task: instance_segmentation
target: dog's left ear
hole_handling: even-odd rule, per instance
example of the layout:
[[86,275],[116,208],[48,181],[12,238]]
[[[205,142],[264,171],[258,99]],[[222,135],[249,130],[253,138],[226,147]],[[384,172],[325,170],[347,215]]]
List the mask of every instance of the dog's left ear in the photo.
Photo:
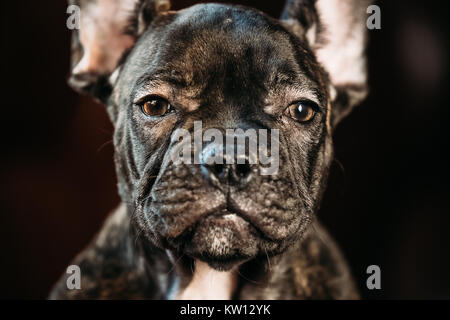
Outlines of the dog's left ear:
[[318,61],[328,73],[331,84],[330,93],[332,110],[331,117],[331,123],[333,127],[342,119],[359,103],[365,98],[368,92],[366,62],[365,52],[367,32],[366,22],[367,16],[366,10],[370,4],[371,0],[288,0],[281,18],[282,22],[294,33],[307,41],[314,52]]
[[72,35],[71,62],[72,69],[68,84],[77,91],[88,94],[104,102],[111,90],[108,79],[111,74],[116,68],[120,59],[127,50],[131,48],[156,15],[171,8],[169,0],[69,0],[69,4],[78,6],[80,15],[79,29],[74,29]]

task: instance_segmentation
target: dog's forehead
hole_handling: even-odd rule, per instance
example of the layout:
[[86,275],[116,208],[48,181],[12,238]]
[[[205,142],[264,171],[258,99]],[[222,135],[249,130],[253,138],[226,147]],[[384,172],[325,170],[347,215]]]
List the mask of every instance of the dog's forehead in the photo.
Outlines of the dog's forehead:
[[299,47],[299,39],[295,39],[281,24],[256,10],[239,6],[233,6],[214,4],[200,4],[178,12],[170,17],[162,17],[162,21],[156,21],[157,25],[151,27],[139,42],[134,55],[134,84],[139,85],[147,81],[158,81],[166,83],[175,88],[188,88],[197,95],[202,97],[213,96],[230,96],[241,97],[251,92],[272,90],[279,86],[298,84],[303,86],[316,85],[315,76],[310,69],[303,67],[309,58],[304,47]]

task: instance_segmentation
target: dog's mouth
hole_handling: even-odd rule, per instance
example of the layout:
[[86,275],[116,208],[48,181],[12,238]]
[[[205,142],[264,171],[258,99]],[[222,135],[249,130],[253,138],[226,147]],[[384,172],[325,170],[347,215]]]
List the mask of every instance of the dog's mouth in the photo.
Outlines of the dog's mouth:
[[225,270],[229,269],[236,264],[244,262],[257,255],[259,239],[261,236],[260,231],[242,213],[236,212],[229,208],[225,208],[220,211],[207,215],[201,218],[192,226],[187,229],[181,236],[168,241],[179,249],[176,250],[193,258],[207,262],[212,267],[216,269]]
[[170,250],[177,256],[185,255],[206,262],[216,269],[226,269],[230,266],[261,256],[276,254],[281,251],[290,240],[298,228],[298,215],[294,214],[295,206],[291,197],[284,203],[279,200],[270,181],[261,184],[257,179],[251,185],[244,189],[226,185],[222,188],[206,183],[203,176],[196,171],[198,167],[182,167],[174,169],[170,166],[152,188],[144,206],[145,223],[152,232],[152,241],[162,248]]
[[153,225],[157,226],[164,224],[165,228],[155,232],[162,247],[171,251],[177,256],[183,255],[206,262],[212,267],[219,270],[227,270],[239,263],[261,256],[276,254],[281,251],[289,240],[289,228],[296,229],[295,221],[289,220],[290,211],[283,211],[276,207],[268,209],[256,202],[248,194],[229,193],[225,195],[221,192],[215,189],[203,191],[188,195],[196,199],[189,202],[184,191],[179,193],[171,192],[169,198],[165,189],[159,189],[157,195],[162,197],[152,199],[148,216],[155,218]]

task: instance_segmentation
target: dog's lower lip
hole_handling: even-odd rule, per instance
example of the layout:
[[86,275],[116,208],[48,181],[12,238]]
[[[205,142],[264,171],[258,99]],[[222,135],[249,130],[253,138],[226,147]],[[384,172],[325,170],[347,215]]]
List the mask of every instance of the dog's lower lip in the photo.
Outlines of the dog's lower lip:
[[[233,223],[237,225],[241,223],[247,223],[252,224],[246,218],[237,213],[231,211],[225,210],[224,210],[212,215],[213,218],[216,218],[224,221],[228,221]],[[211,216],[207,217],[204,218],[210,218]]]
[[248,220],[247,219],[237,212],[234,211],[227,207],[228,208],[222,209],[223,210],[212,215],[227,217],[228,218],[229,218],[238,216],[244,219],[244,220]]
[[250,257],[242,256],[233,256],[225,258],[221,258],[214,256],[203,255],[200,255],[195,258],[205,261],[209,264],[209,266],[217,270],[226,271],[230,270],[231,269],[237,265],[243,264],[244,263],[250,259]]
[[240,210],[230,203],[228,203],[226,208],[221,212],[218,214],[223,215],[234,215],[235,217],[237,216],[248,222],[250,224],[257,228],[257,227],[254,223],[244,211]]
[[242,212],[237,212],[227,207],[227,208],[223,210],[213,214],[213,216],[216,216],[235,223],[239,223],[240,218],[242,222],[242,220],[243,220],[251,225],[255,228],[258,229],[256,225],[250,220],[248,218],[246,215],[241,213]]

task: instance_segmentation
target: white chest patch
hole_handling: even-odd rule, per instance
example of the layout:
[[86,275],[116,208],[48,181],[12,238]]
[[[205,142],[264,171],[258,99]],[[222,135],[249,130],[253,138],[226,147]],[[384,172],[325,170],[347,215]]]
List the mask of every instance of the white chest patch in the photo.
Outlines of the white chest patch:
[[237,274],[233,271],[221,272],[213,269],[203,262],[196,260],[194,273],[191,282],[175,296],[177,300],[229,300],[231,299],[237,283]]

